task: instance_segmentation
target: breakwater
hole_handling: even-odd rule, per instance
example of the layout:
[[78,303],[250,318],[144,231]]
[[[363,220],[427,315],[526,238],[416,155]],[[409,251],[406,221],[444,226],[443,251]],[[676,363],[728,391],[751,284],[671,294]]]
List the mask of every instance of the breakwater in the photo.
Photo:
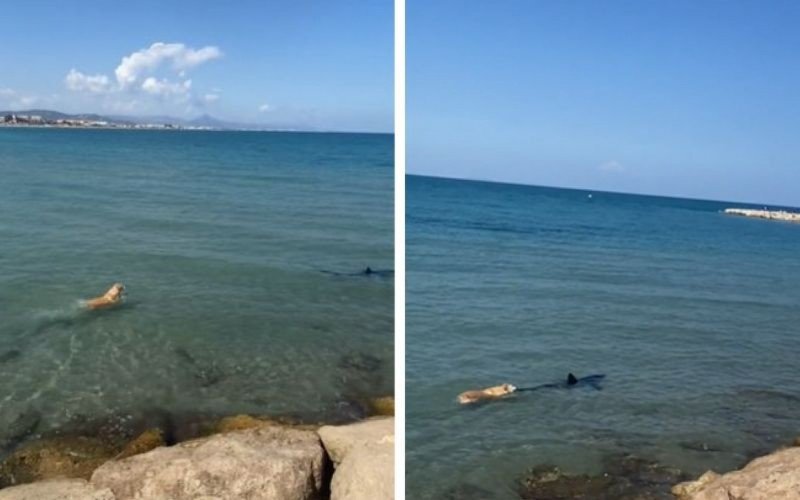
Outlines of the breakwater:
[[792,222],[796,222],[800,223],[800,213],[796,212],[790,212],[782,210],[773,211],[769,210],[743,209],[738,208],[728,208],[724,210],[725,214],[749,217]]

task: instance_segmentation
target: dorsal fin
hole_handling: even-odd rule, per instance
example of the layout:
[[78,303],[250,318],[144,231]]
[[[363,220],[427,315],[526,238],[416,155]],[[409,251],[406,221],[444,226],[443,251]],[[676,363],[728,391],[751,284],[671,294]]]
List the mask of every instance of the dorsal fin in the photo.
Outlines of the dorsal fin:
[[569,373],[567,379],[567,384],[570,385],[575,385],[578,381],[578,379],[571,373]]

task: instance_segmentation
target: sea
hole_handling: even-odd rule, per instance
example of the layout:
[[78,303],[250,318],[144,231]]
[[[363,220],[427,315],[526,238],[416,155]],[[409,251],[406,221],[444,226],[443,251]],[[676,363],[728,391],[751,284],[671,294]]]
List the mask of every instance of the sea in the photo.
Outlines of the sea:
[[[745,204],[411,176],[407,178],[406,466],[408,499],[518,499],[522,479],[532,467],[556,466],[565,474],[603,475],[609,457],[627,455],[691,475],[736,469],[752,458],[786,444],[800,434],[800,225],[724,215],[726,207],[752,207]],[[461,407],[455,398],[460,392],[509,382],[520,387],[563,382],[570,372],[578,376],[605,374],[599,390],[588,385],[518,393],[508,399],[474,407]]]
[[[382,134],[0,128],[0,453],[74,423],[115,419],[120,426],[146,413],[225,415],[245,413],[319,422],[346,421],[362,417],[364,400],[393,393],[393,231],[393,135]],[[121,308],[89,312],[81,301],[103,294],[115,281],[125,284],[128,293]],[[384,272],[364,275],[365,268]]]

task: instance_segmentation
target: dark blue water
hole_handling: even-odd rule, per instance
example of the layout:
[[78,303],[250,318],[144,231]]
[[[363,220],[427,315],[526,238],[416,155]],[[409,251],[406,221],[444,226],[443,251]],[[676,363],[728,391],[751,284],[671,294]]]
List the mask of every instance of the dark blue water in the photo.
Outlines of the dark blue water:
[[[336,418],[343,402],[393,391],[393,278],[328,275],[358,271],[367,266],[380,270],[393,267],[393,139],[390,135],[92,130],[0,129],[0,444],[3,430],[21,414],[40,413],[39,433],[58,428],[73,419],[132,414],[148,409],[171,412],[289,414],[318,419]],[[128,301],[121,309],[95,314],[83,312],[79,300],[101,294],[116,280],[128,285]]]
[[[800,381],[797,370],[800,346],[800,225],[728,216],[719,212],[727,207],[747,205],[408,176],[407,181],[407,487],[409,499],[439,499],[457,487],[474,486],[493,492],[496,498],[513,498],[518,477],[531,466],[547,463],[575,473],[598,473],[604,457],[624,451],[696,474],[712,468],[722,472],[741,465],[750,454],[771,449],[800,434]],[[522,386],[558,381],[568,374],[606,373],[602,392],[590,389],[537,391],[471,410],[459,407],[454,397],[462,391],[507,382]]]

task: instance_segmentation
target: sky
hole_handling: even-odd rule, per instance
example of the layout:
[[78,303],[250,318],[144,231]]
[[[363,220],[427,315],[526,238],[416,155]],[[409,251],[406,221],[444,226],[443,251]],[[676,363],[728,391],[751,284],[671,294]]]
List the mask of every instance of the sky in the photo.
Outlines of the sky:
[[416,174],[685,197],[800,206],[800,1],[505,0],[501,1],[407,0],[407,172]]
[[220,119],[310,129],[384,132],[393,130],[393,1],[330,0],[203,2],[181,0],[124,2],[108,0],[19,0],[3,2],[0,36],[0,109],[42,108],[72,113],[92,112],[115,115],[169,115],[187,119],[207,113]]

